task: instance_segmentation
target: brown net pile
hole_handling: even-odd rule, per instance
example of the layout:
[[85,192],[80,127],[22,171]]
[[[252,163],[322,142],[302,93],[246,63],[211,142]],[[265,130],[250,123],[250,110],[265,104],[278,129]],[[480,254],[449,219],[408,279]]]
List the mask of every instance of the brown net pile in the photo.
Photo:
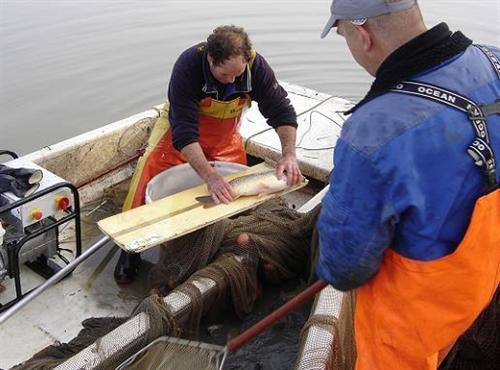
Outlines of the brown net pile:
[[[225,219],[196,232],[170,242],[162,248],[159,262],[151,271],[150,286],[164,295],[185,281],[205,277],[215,281],[220,292],[219,299],[228,298],[225,291],[229,290],[236,313],[242,318],[252,311],[254,302],[259,294],[259,277],[266,281],[281,282],[307,272],[310,255],[310,247],[315,222],[319,211],[319,206],[305,215],[288,208],[282,198],[267,202],[248,213],[233,219]],[[190,291],[184,291],[189,297],[194,293]],[[188,289],[184,283],[180,289]],[[192,300],[197,300],[195,292]]]
[[[99,353],[99,368],[114,368],[127,358],[157,338],[165,335],[195,338],[201,317],[212,310],[224,307],[231,301],[236,313],[242,318],[252,311],[254,303],[260,295],[260,281],[280,282],[307,273],[310,257],[310,246],[319,207],[306,214],[299,213],[288,208],[284,200],[275,198],[246,213],[231,219],[226,219],[193,233],[170,242],[162,249],[159,263],[151,270],[150,284],[153,291],[160,294],[151,296],[140,304],[131,317],[143,311],[149,316],[151,325],[147,332],[122,351],[110,354]],[[94,342],[98,338],[111,331],[126,319],[102,319],[94,318],[91,337],[82,336],[83,331],[71,342],[48,347],[15,369],[48,369],[60,364]],[[178,317],[173,314],[160,296],[166,295],[170,292],[183,294],[189,298],[188,313]],[[210,279],[216,283],[215,293],[204,298],[194,282],[200,279]],[[190,367],[176,367],[180,369]]]

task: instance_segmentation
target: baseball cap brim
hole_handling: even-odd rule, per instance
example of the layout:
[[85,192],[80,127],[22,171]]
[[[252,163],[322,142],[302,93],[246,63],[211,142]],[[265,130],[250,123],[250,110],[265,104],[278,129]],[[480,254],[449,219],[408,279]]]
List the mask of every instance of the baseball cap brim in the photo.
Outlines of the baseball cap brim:
[[322,38],[326,37],[326,36],[330,31],[336,24],[338,20],[336,16],[332,14],[325,26],[320,36]]

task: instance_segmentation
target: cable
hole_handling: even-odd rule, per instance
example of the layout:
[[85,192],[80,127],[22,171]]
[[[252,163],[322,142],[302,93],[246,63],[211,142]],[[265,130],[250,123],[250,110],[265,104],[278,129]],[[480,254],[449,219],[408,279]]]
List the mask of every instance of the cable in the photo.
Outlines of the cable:
[[345,122],[345,118],[340,114],[342,112],[335,112],[339,117],[341,121],[342,119],[342,124],[339,123],[332,118],[321,112],[316,110],[310,110],[309,108],[310,113],[309,118],[309,126],[306,130],[301,136],[296,146],[297,149],[308,151],[314,151],[329,150],[334,149],[335,146],[322,147],[316,148],[312,148],[304,147],[300,146],[306,135],[311,131],[312,127],[313,117],[312,117],[314,113],[318,114],[324,117],[335,124],[339,128],[341,129],[344,122]]
[[[311,112],[309,123],[309,127],[305,133],[309,132],[312,127],[311,120],[312,114],[315,112],[322,115],[330,120],[340,127],[340,126],[336,121],[322,113],[316,110],[315,109],[325,103],[331,99],[336,98],[335,96],[331,95],[309,108],[297,114],[297,118],[309,112]],[[253,134],[248,137],[245,141],[245,150],[246,150],[250,140],[259,135],[274,128],[270,127],[266,129]],[[317,149],[312,149],[304,148],[296,145],[296,148],[307,150],[326,150],[334,148],[332,147]],[[344,122],[345,120],[341,114],[344,111],[335,111],[334,113],[339,115],[340,119]],[[301,139],[297,145],[299,145],[305,134],[303,134]]]
[[67,266],[70,262],[67,258],[62,255],[62,254],[58,252],[56,253],[59,258],[65,263],[66,263]]
[[332,95],[328,97],[320,101],[320,102],[313,106],[298,114],[297,113],[297,117],[298,117],[312,110],[313,110],[323,104],[329,100],[333,98],[335,98],[336,97]]

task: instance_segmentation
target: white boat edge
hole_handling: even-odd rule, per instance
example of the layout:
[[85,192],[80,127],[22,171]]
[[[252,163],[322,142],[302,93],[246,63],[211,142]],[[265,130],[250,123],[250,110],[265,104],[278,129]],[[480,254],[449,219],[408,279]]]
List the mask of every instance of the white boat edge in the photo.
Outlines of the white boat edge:
[[[112,185],[130,178],[134,170],[136,154],[146,140],[150,130],[161,109],[161,105],[107,125],[52,145],[47,146],[23,157],[53,172],[80,187],[81,203],[85,204],[100,197],[105,189]],[[320,93],[310,89],[295,85],[281,82],[288,92],[295,107],[298,103],[295,100],[304,98],[301,107],[304,111],[317,106],[331,113],[347,110],[352,104],[346,100]],[[305,174],[319,181],[325,182],[331,169],[331,165],[322,165],[321,160],[326,157],[333,158],[332,150],[321,150],[317,158],[305,158],[298,153],[299,162]],[[246,146],[249,154],[260,158],[277,156],[279,150],[274,143],[266,143],[266,138],[259,140],[255,138],[254,133],[243,135],[245,139],[249,139]],[[313,350],[315,343],[320,343],[324,349],[324,340],[328,340],[328,333],[324,333],[325,338],[318,342],[309,338],[304,341],[308,353]],[[24,360],[46,345],[39,347],[32,346],[30,355],[12,360],[7,366],[11,366]],[[319,202],[321,197],[315,197],[305,206],[312,207]],[[297,359],[297,369],[301,369],[301,359]],[[102,158],[112,158],[108,161],[102,161]],[[73,333],[68,337],[73,337],[77,333]],[[257,107],[251,107],[255,112]],[[322,132],[322,136],[329,133]],[[121,148],[126,144],[126,149]],[[258,111],[253,115],[259,115]],[[266,125],[264,121],[259,123]]]

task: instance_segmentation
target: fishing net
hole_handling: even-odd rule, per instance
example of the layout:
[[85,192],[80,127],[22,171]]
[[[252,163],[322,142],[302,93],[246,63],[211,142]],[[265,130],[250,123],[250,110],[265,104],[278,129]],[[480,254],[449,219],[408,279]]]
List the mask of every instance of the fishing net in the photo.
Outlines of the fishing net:
[[492,370],[497,369],[500,361],[500,291],[498,287],[495,295],[490,303],[474,322],[470,328],[459,338],[446,358],[440,366],[438,370]]
[[[39,369],[52,368],[59,363],[58,369],[77,369],[83,363],[91,362],[93,369],[115,368],[126,359],[159,337],[168,335],[195,339],[201,317],[209,312],[225,310],[230,305],[241,319],[252,311],[255,301],[261,296],[261,284],[266,281],[280,282],[306,274],[309,266],[311,240],[319,207],[305,214],[289,209],[284,199],[276,199],[267,202],[246,213],[230,219],[223,220],[206,228],[172,241],[162,248],[160,260],[150,273],[151,292],[160,293],[151,296],[138,307],[127,322],[114,330],[109,321],[95,319],[96,323],[102,323],[102,327],[93,327],[100,335],[107,334],[81,351],[87,342],[72,346],[81,339],[76,338],[68,344],[54,345],[52,349],[58,350],[64,346],[64,354],[58,353],[56,359],[52,356],[36,356],[15,369]],[[214,282],[211,294],[203,295],[199,287],[200,280]],[[139,332],[147,326],[136,318],[141,312],[146,314],[148,324],[146,332]],[[193,360],[198,350],[191,349],[188,358]],[[198,367],[184,367],[179,365],[176,369],[195,369]],[[135,337],[130,341],[124,339],[126,335]],[[126,331],[124,325],[130,325]],[[174,310],[172,306],[181,307]]]
[[295,369],[336,369],[349,370],[354,369],[355,360],[354,325],[354,310],[355,296],[354,291],[344,293],[336,290],[329,285],[316,298],[309,318],[302,330],[299,343],[299,353],[296,364]]
[[[354,330],[355,295],[355,291],[349,291],[343,295],[338,322],[338,337],[334,339],[335,346],[339,350],[332,352],[331,358],[330,356],[331,364],[330,369],[339,369],[350,370],[355,368],[356,354]],[[335,367],[336,364],[339,367]]]
[[[163,299],[155,295],[145,299],[136,307],[129,318],[90,318],[82,322],[84,329],[73,339],[67,343],[59,343],[47,347],[22,364],[13,367],[12,370],[47,370],[56,368],[61,369],[82,369],[82,364],[78,362],[66,364],[65,360],[77,354],[82,358],[82,362],[88,365],[83,368],[89,368],[90,364],[99,369],[114,369],[127,357],[143,348],[157,338],[167,334],[175,336],[180,335],[181,331]],[[134,340],[129,339],[131,332]],[[126,332],[130,335],[122,335]]]
[[[195,278],[204,277],[215,280],[218,286],[224,287],[229,286],[235,311],[242,318],[252,310],[254,301],[259,294],[259,279],[276,283],[284,281],[305,273],[309,269],[310,247],[315,221],[319,211],[319,206],[309,213],[303,214],[288,208],[284,200],[279,198],[265,203],[252,211],[232,219],[225,219],[200,231],[172,241],[162,248],[159,262],[153,269],[150,276],[150,286],[164,295],[191,276]],[[207,269],[203,268],[213,262]]]
[[126,318],[92,318],[82,321],[83,328],[78,335],[74,339],[67,343],[54,344],[47,347],[37,353],[27,361],[22,364],[12,367],[11,370],[49,370],[62,363],[66,359],[74,355],[89,345],[93,343],[99,338],[125,322]]
[[[187,296],[190,302],[188,314],[182,316],[183,338],[195,338],[201,317],[210,312],[220,312],[231,306],[239,317],[243,319],[252,311],[255,301],[261,296],[261,282],[279,283],[298,276],[307,272],[310,255],[310,247],[315,221],[319,212],[319,207],[306,214],[289,209],[283,199],[276,199],[267,202],[251,211],[237,217],[220,221],[199,231],[172,241],[162,248],[159,262],[152,270],[150,276],[150,284],[153,291],[165,296],[173,289]],[[192,282],[207,279],[215,282],[216,289],[214,293],[202,299],[200,292]]]
[[223,363],[224,348],[219,346],[207,345],[203,343],[188,341],[176,338],[161,337],[156,340],[120,365],[116,370],[177,370],[181,369],[206,370],[216,370],[220,369]]

